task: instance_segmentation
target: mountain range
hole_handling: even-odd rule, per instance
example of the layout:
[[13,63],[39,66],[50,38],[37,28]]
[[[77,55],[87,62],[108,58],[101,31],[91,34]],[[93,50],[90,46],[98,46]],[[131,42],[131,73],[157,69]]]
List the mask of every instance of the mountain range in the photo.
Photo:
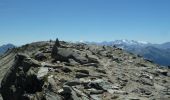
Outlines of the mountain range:
[[165,66],[170,66],[170,42],[168,42],[161,44],[155,44],[147,42],[131,40],[114,40],[116,41],[105,42],[107,41],[102,42],[98,43],[100,42],[85,42],[88,44],[107,45],[105,46],[115,46],[123,49],[127,51],[132,53],[137,54],[144,57],[144,58],[152,61],[158,64]]
[[[85,42],[83,43],[90,44],[104,45],[109,46],[114,46],[124,49],[124,50],[129,52],[132,53],[142,56],[146,59],[150,60],[158,64],[165,66],[170,66],[170,42],[168,42],[160,44],[155,44],[147,42],[142,41],[128,40],[117,40],[108,42],[107,41],[101,42]],[[1,55],[7,51],[8,49],[16,47],[12,44],[8,44],[0,46],[0,55]]]
[[4,54],[7,50],[15,47],[13,44],[6,44],[1,46],[0,47],[0,55]]

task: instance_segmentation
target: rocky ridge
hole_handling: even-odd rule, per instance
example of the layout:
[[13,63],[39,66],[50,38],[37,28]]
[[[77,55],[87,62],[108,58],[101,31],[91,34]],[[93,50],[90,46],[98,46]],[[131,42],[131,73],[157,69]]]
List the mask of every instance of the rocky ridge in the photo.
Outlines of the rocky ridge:
[[[0,66],[1,72],[6,73],[1,80],[1,93],[4,100],[166,100],[170,99],[170,69],[162,67],[138,56],[124,51],[121,49],[114,47],[106,46],[88,45],[81,43],[75,44],[56,40],[55,44],[53,41],[42,42],[38,42],[30,44],[17,48],[2,58],[0,58]],[[6,61],[6,63],[2,64],[2,60]]]

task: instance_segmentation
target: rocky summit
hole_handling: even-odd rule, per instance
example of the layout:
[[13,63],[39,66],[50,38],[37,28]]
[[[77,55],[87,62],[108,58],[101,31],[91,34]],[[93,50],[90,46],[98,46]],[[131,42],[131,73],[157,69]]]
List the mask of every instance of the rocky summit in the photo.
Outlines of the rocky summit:
[[55,42],[51,41],[39,42],[28,44],[14,49],[9,51],[0,58],[0,74],[1,88],[0,90],[3,100],[170,100],[170,69],[155,64],[151,61],[141,58],[143,57],[126,52],[119,48],[106,46],[90,45],[85,44],[81,43],[70,43],[56,40]]

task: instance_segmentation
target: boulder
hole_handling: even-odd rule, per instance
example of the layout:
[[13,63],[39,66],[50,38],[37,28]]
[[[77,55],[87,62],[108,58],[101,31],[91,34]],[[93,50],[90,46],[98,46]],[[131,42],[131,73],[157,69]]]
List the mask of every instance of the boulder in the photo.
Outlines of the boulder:
[[31,93],[35,93],[42,90],[43,81],[38,79],[34,71],[31,67],[34,66],[39,66],[39,64],[35,63],[34,60],[33,60],[26,55],[24,54],[18,54],[15,58],[14,64],[12,66],[8,71],[6,75],[4,77],[1,84],[1,93],[4,100],[21,100],[24,94]]
[[120,57],[117,57],[113,56],[112,59],[114,61],[118,63],[123,61],[122,60]]
[[74,56],[72,56],[73,54],[73,50],[69,49],[58,48],[57,53],[55,55],[55,60],[60,61],[64,61],[68,62],[70,60],[68,59]]
[[49,70],[48,69],[47,67],[41,67],[38,72],[37,77],[39,79],[45,78],[43,77],[47,75]]
[[84,55],[77,53],[76,53],[73,55],[73,59],[77,62],[81,64],[85,64],[90,62],[88,60]]
[[94,55],[88,55],[90,54],[86,55],[88,59],[89,63],[99,63],[98,58],[98,57]]
[[79,52],[74,50],[75,49],[65,48],[57,48],[57,52],[54,54],[53,55],[53,59],[54,57],[56,61],[62,61],[69,62],[69,59],[72,59],[79,63],[83,64],[88,63],[88,59]]
[[153,86],[154,84],[153,80],[152,80],[148,78],[140,78],[139,81],[140,83],[146,85]]
[[168,76],[168,71],[165,69],[157,69],[157,72],[165,76]]
[[42,61],[48,58],[41,52],[39,52],[35,54],[35,59],[41,61]]
[[60,96],[61,94],[64,98],[64,100],[80,100],[76,93],[71,87],[64,85],[63,88],[63,90],[64,91],[60,92]]

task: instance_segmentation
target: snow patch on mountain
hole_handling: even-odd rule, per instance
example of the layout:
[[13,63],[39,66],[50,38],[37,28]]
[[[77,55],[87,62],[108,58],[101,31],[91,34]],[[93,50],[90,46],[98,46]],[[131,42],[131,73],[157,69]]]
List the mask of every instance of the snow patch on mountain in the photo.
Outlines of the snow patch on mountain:
[[118,44],[131,45],[146,45],[150,43],[143,41],[127,40],[116,40],[112,42],[114,43],[112,44]]

